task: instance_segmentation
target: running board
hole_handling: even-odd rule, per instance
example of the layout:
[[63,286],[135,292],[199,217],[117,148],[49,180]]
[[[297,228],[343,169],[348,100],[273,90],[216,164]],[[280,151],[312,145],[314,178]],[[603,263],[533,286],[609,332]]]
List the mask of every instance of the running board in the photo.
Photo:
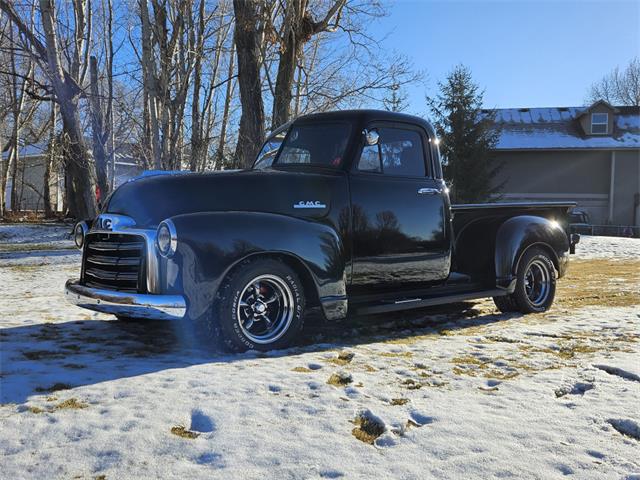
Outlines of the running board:
[[354,308],[356,315],[384,313],[403,310],[433,306],[464,301],[474,299],[508,295],[507,291],[503,289],[492,289],[488,290],[477,291],[427,298],[413,298],[399,299],[394,301],[358,306]]

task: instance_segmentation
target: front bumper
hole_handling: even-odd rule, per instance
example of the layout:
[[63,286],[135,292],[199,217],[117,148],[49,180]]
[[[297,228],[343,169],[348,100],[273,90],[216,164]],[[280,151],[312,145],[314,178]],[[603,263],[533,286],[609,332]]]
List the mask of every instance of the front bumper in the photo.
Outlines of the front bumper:
[[78,281],[68,280],[65,286],[65,294],[69,302],[81,307],[95,311],[121,316],[159,320],[180,320],[186,315],[186,303],[184,297],[177,295],[138,294],[91,288],[80,285]]

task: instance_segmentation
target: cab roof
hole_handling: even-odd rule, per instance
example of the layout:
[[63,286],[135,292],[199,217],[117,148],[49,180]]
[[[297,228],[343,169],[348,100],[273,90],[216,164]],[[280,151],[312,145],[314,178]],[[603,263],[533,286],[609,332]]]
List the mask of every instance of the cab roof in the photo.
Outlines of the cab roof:
[[363,109],[357,110],[345,110],[317,113],[299,116],[286,124],[273,131],[272,133],[286,129],[290,124],[305,123],[311,123],[315,121],[343,121],[359,125],[363,127],[367,124],[374,122],[406,123],[419,126],[425,129],[430,137],[435,137],[435,131],[431,124],[423,118],[396,112],[392,112],[384,110]]

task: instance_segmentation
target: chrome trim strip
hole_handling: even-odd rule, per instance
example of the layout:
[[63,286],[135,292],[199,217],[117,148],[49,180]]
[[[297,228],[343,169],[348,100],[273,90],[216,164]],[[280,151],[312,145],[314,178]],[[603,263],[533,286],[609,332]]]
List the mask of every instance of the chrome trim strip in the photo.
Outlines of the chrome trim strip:
[[128,293],[101,289],[88,288],[79,284],[77,280],[68,280],[65,285],[65,294],[69,302],[83,308],[110,314],[158,320],[179,320],[185,317],[186,311],[186,301],[181,295],[164,295]]

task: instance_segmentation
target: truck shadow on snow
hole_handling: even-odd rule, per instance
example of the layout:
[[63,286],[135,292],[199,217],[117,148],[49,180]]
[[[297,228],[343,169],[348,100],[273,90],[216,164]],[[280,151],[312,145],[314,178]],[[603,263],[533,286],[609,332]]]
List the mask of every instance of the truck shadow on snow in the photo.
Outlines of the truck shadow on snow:
[[354,317],[338,323],[319,322],[312,311],[298,345],[285,350],[231,354],[202,343],[195,332],[182,323],[154,322],[123,323],[113,320],[80,320],[0,329],[0,403],[22,404],[32,395],[46,395],[52,392],[173,369],[213,363],[228,363],[263,358],[273,358],[325,351],[377,342],[400,340],[411,342],[412,338],[435,333],[451,334],[456,331],[504,320],[510,316],[477,311],[471,302],[405,312],[391,316],[387,314],[363,317]]

